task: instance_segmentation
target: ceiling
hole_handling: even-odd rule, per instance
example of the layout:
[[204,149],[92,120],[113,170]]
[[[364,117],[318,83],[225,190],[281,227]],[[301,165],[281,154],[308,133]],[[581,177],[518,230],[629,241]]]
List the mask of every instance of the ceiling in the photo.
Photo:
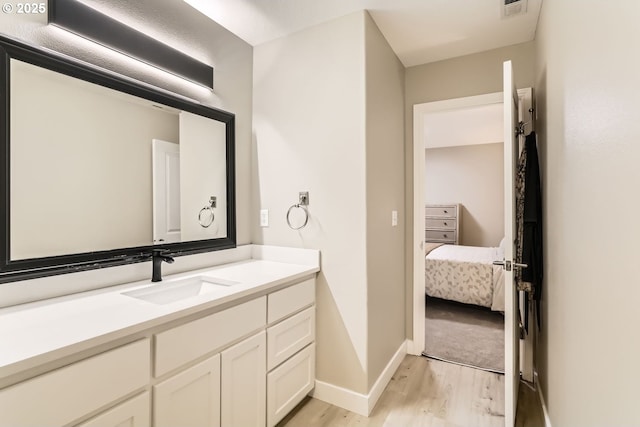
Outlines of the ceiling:
[[255,46],[324,22],[361,10],[368,10],[379,28],[398,57],[406,67],[427,63],[533,40],[535,33],[542,0],[526,0],[526,13],[503,18],[501,13],[504,0],[183,0],[191,5],[251,45]]

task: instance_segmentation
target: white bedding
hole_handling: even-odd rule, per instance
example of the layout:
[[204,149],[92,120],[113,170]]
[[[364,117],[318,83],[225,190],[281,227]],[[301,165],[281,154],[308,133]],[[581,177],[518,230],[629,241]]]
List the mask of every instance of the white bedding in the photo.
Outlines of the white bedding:
[[425,259],[426,292],[429,296],[488,307],[496,311],[504,311],[504,275],[502,267],[492,265],[493,260],[503,260],[503,250],[499,247],[480,247],[453,245],[443,245],[429,252]]

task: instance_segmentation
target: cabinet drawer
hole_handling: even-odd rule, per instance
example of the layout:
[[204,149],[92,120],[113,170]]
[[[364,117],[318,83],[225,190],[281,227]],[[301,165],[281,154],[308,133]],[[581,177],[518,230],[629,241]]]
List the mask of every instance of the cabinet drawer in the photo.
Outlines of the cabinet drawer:
[[447,230],[426,230],[425,235],[425,240],[430,241],[451,241],[456,242],[456,232]]
[[79,425],[76,427],[107,427],[111,426],[116,427],[148,427],[150,424],[150,396],[149,392],[145,392],[140,395],[129,400],[113,408],[102,413],[86,422]]
[[224,346],[229,343],[265,326],[266,322],[266,296],[256,299],[157,334],[155,338],[155,346],[156,354],[154,374],[157,377]]
[[150,339],[144,339],[72,364],[7,388],[0,391],[0,425],[13,427],[24,426],[63,426],[148,384],[150,367]]
[[456,219],[440,219],[426,218],[426,229],[433,229],[452,230],[456,230]]
[[285,360],[310,343],[314,341],[315,337],[315,308],[311,307],[298,314],[291,317],[267,329],[267,369],[270,370],[285,361]]
[[315,302],[315,279],[310,279],[303,282],[281,290],[268,295],[268,323],[270,324],[279,320]]
[[457,211],[456,206],[453,205],[449,206],[430,206],[425,208],[425,216],[433,217],[448,218],[455,218],[457,215]]
[[313,389],[315,381],[315,344],[311,344],[283,364],[267,375],[267,427],[273,427],[288,413]]

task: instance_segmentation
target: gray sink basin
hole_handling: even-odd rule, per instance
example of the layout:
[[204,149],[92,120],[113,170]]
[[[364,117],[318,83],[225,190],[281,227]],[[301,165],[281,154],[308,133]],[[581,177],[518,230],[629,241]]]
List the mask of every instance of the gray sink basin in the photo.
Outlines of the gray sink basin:
[[208,294],[217,293],[226,293],[229,287],[239,284],[239,282],[207,276],[200,276],[185,279],[167,282],[162,282],[153,286],[121,293],[123,295],[159,305],[168,304],[186,299]]

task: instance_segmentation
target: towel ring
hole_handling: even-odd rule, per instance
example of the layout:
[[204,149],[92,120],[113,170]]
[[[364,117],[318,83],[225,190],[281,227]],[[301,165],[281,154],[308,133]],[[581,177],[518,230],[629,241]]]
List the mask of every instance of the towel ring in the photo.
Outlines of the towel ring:
[[[212,207],[210,206],[204,206],[200,211],[198,216],[198,220],[201,227],[206,228],[208,228],[213,223],[215,218],[215,214]],[[207,218],[203,219],[203,215],[204,213],[208,213],[209,217],[207,220]]]
[[[299,230],[303,228],[307,225],[309,218],[309,213],[307,209],[304,205],[298,204],[294,204],[288,209],[286,217],[286,221],[289,227],[294,230]],[[303,210],[305,215],[305,218],[303,224],[298,227],[295,227],[291,224],[290,219],[290,215],[292,211],[294,208],[298,208]]]
[[[215,218],[215,214],[213,208],[217,207],[217,200],[216,196],[211,196],[208,204],[203,207],[200,211],[198,215],[198,221],[202,228],[208,228],[214,222]],[[203,215],[205,213],[210,217],[207,220],[206,216],[203,220]]]

